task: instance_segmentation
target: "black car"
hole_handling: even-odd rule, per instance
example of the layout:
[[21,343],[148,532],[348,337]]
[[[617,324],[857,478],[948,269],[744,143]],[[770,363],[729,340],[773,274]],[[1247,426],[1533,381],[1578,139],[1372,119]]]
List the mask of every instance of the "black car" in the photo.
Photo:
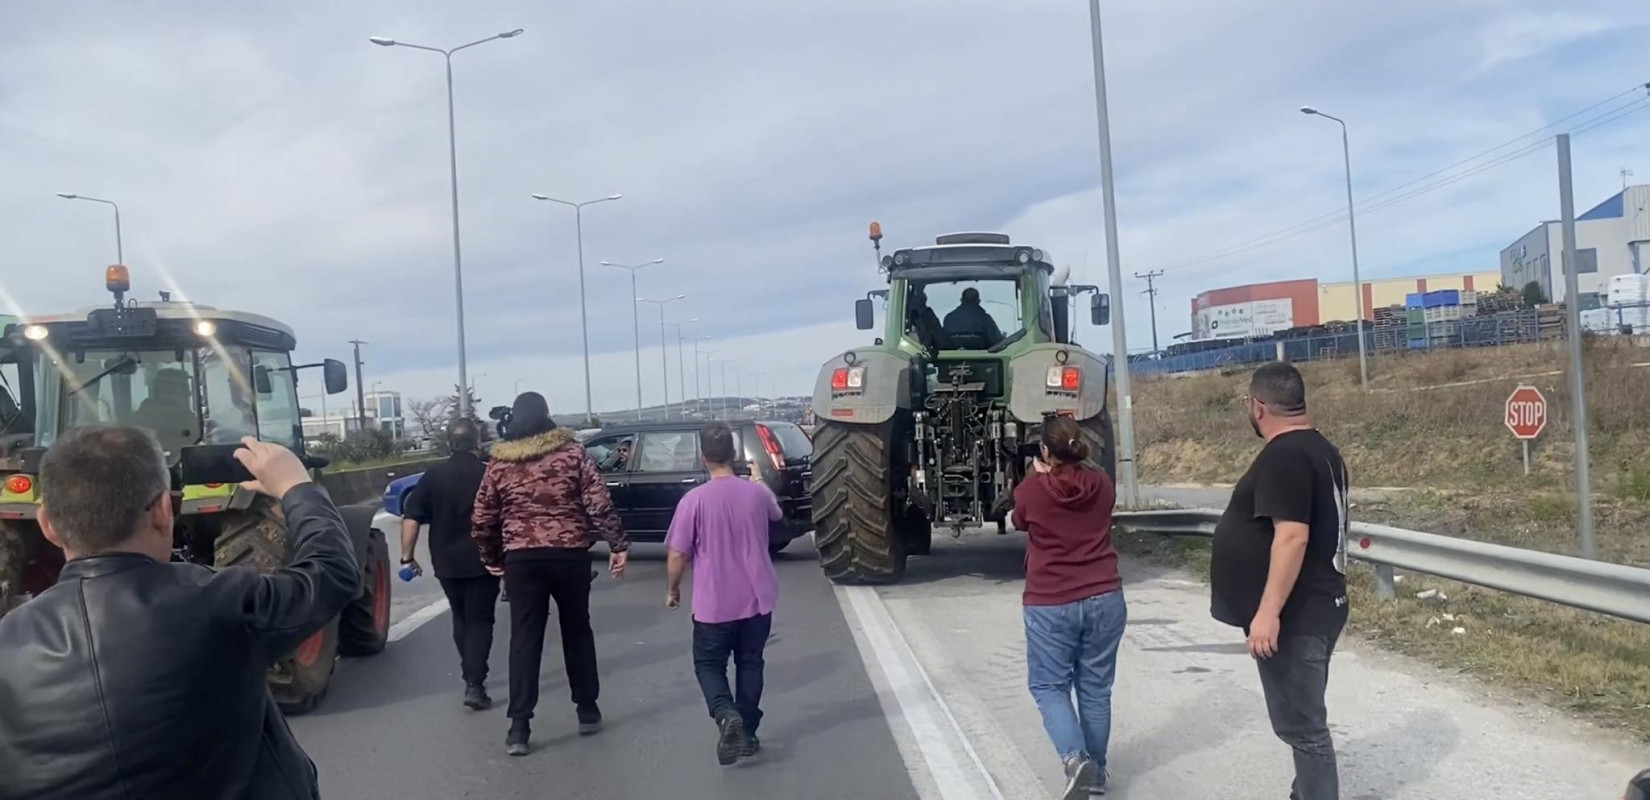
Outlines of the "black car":
[[[644,542],[663,542],[678,502],[690,490],[709,479],[700,456],[698,434],[702,423],[691,421],[610,425],[584,438],[584,448],[600,469],[631,539]],[[810,491],[812,443],[800,427],[786,421],[744,421],[730,422],[740,460],[734,467],[738,473],[763,482],[777,497],[785,518],[770,527],[770,550],[776,554],[793,540],[813,529]]]

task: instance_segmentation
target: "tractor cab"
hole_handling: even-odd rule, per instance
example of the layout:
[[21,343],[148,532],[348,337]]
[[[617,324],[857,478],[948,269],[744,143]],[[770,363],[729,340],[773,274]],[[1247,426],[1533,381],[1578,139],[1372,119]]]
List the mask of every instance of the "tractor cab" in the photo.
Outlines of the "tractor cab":
[[[72,429],[90,425],[119,424],[145,428],[155,433],[171,466],[177,467],[187,448],[205,444],[236,444],[246,435],[284,445],[304,455],[297,390],[298,370],[320,367],[329,395],[347,389],[347,369],[335,359],[312,365],[293,365],[290,354],[296,343],[292,329],[267,317],[169,299],[147,302],[126,299],[131,280],[125,266],[112,266],[106,273],[106,286],[115,296],[114,304],[63,314],[31,317],[4,327],[0,363],[8,358],[16,364],[18,422],[7,429],[12,446],[6,450],[26,462],[30,451],[39,454]],[[10,492],[0,500],[0,517],[17,518],[20,503],[33,505],[32,492],[19,497]],[[212,493],[233,494],[233,487],[212,486]],[[203,487],[185,487],[186,495],[202,495]],[[0,396],[0,418],[7,412],[5,398]]]

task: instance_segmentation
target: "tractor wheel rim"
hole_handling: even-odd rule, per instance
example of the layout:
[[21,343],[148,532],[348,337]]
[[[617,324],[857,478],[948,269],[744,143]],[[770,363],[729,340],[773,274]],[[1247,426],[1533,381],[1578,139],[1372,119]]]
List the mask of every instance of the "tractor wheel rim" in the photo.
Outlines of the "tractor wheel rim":
[[375,630],[380,635],[386,635],[389,627],[390,611],[389,585],[387,571],[387,563],[383,563],[376,572],[374,583],[374,593],[373,607]]
[[317,632],[300,644],[295,653],[295,660],[299,666],[307,668],[315,665],[319,659],[324,642],[325,630]]

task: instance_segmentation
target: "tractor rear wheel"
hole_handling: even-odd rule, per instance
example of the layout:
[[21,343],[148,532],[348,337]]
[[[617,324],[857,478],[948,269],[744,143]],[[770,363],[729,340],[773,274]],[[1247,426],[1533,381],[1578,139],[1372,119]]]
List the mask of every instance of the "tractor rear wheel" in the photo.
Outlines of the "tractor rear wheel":
[[[238,566],[251,568],[260,573],[271,573],[289,564],[293,553],[285,518],[277,501],[259,494],[246,509],[221,513],[219,534],[215,544],[214,564],[221,568]],[[300,713],[311,709],[325,696],[336,661],[339,638],[338,624],[335,619],[271,668],[271,690],[284,710]]]
[[384,532],[372,529],[369,535],[368,556],[362,564],[362,593],[342,611],[339,623],[339,653],[345,656],[355,657],[375,655],[382,652],[387,646],[390,626],[391,599],[390,563],[387,543]]
[[812,502],[816,544],[824,573],[833,582],[845,584],[896,583],[904,574],[907,556],[905,543],[896,526],[898,515],[893,496],[892,439],[894,421],[873,425],[853,425],[831,422],[819,423],[814,439]]
[[1084,441],[1088,446],[1090,454],[1084,465],[1089,468],[1102,470],[1115,481],[1117,477],[1116,470],[1116,449],[1112,422],[1108,411],[1104,411],[1097,416],[1080,422]]

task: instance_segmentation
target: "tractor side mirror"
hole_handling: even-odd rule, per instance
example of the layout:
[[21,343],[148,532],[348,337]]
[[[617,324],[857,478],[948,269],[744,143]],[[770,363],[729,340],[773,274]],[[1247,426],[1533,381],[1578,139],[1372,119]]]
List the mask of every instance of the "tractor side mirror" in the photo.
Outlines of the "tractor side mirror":
[[254,366],[253,375],[254,390],[260,395],[268,395],[272,394],[273,390],[269,367],[262,365]]
[[874,307],[872,301],[868,298],[863,298],[856,301],[855,308],[856,327],[860,330],[871,330],[874,326]]
[[323,375],[325,390],[328,395],[338,394],[347,390],[349,385],[348,368],[343,362],[335,359],[326,359],[323,363]]
[[1110,306],[1109,295],[1104,293],[1097,293],[1092,296],[1091,303],[1091,323],[1096,326],[1103,326],[1109,324],[1110,318]]

